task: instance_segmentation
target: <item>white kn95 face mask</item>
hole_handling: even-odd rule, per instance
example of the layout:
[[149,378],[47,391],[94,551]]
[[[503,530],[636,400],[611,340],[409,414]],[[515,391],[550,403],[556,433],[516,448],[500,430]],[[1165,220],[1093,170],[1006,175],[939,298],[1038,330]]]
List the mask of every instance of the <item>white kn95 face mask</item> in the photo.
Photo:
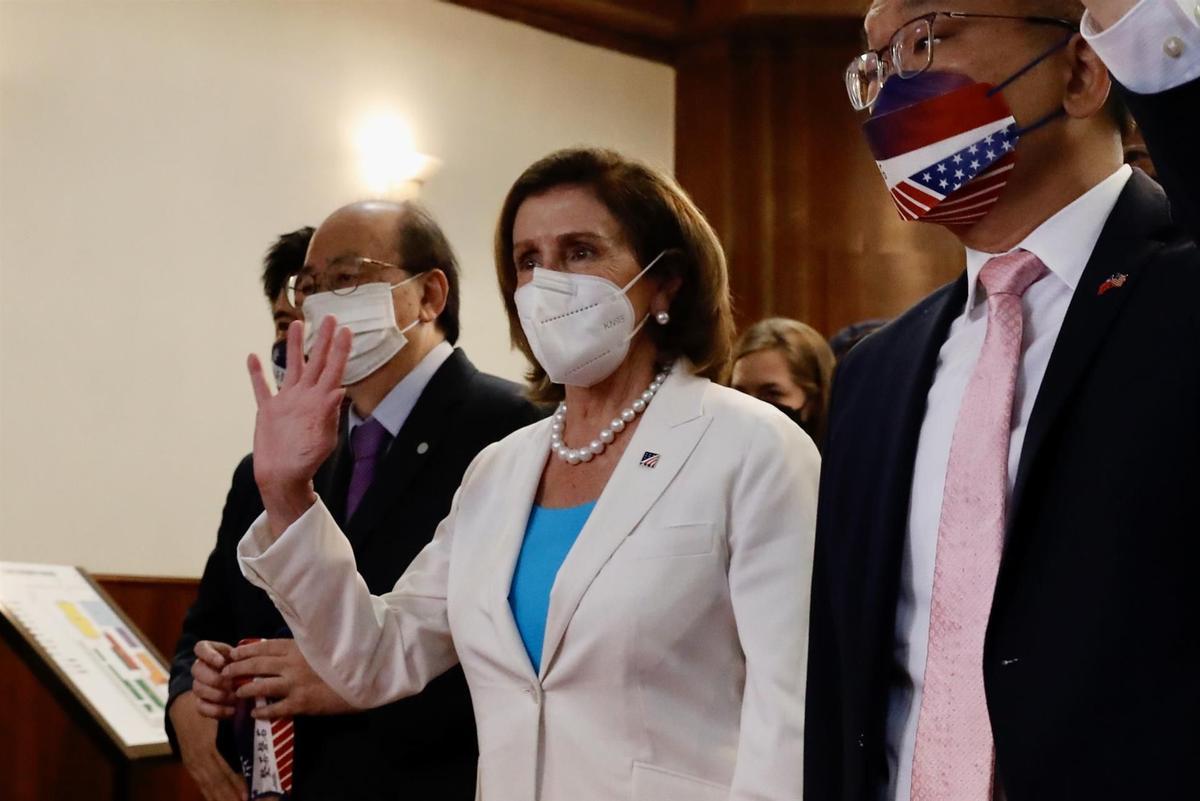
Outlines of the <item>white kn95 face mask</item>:
[[625,359],[632,339],[646,322],[648,315],[635,322],[635,311],[626,293],[664,256],[665,251],[657,256],[623,288],[600,276],[564,272],[535,267],[530,281],[515,292],[514,299],[523,331],[538,362],[552,382],[569,386],[589,387],[609,377]]

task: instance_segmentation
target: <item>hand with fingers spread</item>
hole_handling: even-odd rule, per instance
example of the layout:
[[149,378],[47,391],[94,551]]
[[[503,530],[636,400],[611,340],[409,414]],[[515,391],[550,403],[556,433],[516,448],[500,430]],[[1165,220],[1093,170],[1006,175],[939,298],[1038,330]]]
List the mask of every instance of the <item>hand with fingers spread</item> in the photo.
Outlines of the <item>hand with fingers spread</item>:
[[312,669],[301,653],[295,641],[290,639],[274,639],[254,642],[234,649],[229,663],[223,671],[224,678],[232,683],[240,677],[255,677],[235,691],[238,698],[267,698],[272,703],[252,709],[254,718],[269,720],[300,715],[323,715],[355,712],[359,710],[335,693]]
[[216,747],[217,721],[200,712],[201,701],[193,690],[179,695],[171,705],[168,713],[175,731],[183,764],[207,801],[246,801],[248,794],[244,779],[228,765]]
[[248,365],[258,408],[254,438],[254,470],[272,534],[277,538],[316,501],[311,479],[336,446],[339,410],[344,394],[341,384],[351,340],[350,330],[337,328],[334,318],[326,317],[321,322],[307,362],[303,356],[304,323],[296,321],[289,326],[287,344],[287,375],[278,393],[271,394],[259,357],[250,355]]
[[197,711],[206,717],[219,720],[233,717],[236,701],[230,680],[222,674],[223,669],[229,664],[234,648],[228,644],[206,640],[202,640],[195,645],[194,652],[197,657],[191,668],[193,680],[192,693],[196,698]]

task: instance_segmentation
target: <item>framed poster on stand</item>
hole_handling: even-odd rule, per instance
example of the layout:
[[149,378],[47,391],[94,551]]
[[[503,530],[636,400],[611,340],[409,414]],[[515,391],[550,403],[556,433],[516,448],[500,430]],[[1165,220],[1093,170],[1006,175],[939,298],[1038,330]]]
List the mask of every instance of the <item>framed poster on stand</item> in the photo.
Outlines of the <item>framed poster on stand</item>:
[[163,658],[97,583],[80,567],[47,564],[0,562],[0,633],[29,668],[45,682],[75,720],[94,733],[116,764],[114,798],[126,798],[131,769],[135,762],[171,756],[164,725],[164,713],[168,695],[168,668]]

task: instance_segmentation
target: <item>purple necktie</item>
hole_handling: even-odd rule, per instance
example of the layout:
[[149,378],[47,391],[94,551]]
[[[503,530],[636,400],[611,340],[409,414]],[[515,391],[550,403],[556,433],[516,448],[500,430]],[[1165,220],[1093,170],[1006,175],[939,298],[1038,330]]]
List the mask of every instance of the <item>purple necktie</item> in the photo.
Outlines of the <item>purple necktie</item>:
[[384,451],[391,436],[384,426],[373,417],[369,417],[350,433],[350,445],[354,461],[347,493],[346,505],[347,519],[353,516],[371,484],[380,455]]
[[989,259],[978,278],[987,291],[988,319],[985,341],[962,401],[953,434],[938,533],[924,691],[919,712],[911,791],[911,801],[990,801],[993,797],[994,746],[984,689],[983,646],[1004,540],[1008,485],[1007,470],[1015,390],[1022,349],[1024,324],[1022,298],[1027,289],[1046,274],[1046,268],[1034,253],[1021,250]]

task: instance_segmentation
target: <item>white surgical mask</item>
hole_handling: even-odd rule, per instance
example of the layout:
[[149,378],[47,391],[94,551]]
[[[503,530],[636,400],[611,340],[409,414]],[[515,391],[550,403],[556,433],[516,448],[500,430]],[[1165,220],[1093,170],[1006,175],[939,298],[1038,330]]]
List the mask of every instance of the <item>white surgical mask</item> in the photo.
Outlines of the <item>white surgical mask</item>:
[[649,315],[635,322],[635,311],[627,296],[628,290],[664,256],[665,251],[657,256],[623,288],[599,276],[563,272],[535,267],[530,281],[515,292],[514,300],[523,330],[536,359],[552,382],[572,386],[589,387],[609,377],[623,361],[628,352],[630,342],[644,324]]
[[339,327],[349,328],[353,336],[350,351],[342,381],[342,386],[348,386],[364,379],[392,359],[407,343],[406,333],[420,322],[419,317],[401,330],[396,323],[392,291],[419,277],[420,273],[395,284],[380,282],[362,284],[350,294],[340,295],[330,292],[317,293],[304,298],[303,315],[305,319],[305,356],[311,352],[321,321],[327,316],[334,316]]

